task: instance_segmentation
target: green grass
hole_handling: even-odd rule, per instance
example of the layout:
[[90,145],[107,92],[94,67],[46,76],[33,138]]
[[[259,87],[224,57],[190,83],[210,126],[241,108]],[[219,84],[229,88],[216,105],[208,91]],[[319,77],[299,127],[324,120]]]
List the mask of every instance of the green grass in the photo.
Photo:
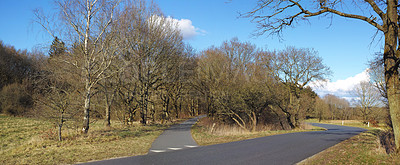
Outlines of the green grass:
[[104,127],[101,122],[93,123],[90,128],[89,133],[85,135],[80,134],[78,129],[69,129],[65,128],[63,132],[64,136],[64,140],[60,142],[55,139],[57,139],[56,130],[51,122],[36,119],[11,117],[0,115],[0,164],[68,164],[119,157],[132,156],[146,154],[151,146],[152,142],[158,137],[167,126],[157,125],[142,126],[138,124],[134,126],[125,126],[116,122],[109,128]]
[[400,155],[396,154],[386,154],[385,150],[381,147],[377,138],[377,134],[382,130],[374,129],[360,134],[342,142],[314,156],[299,163],[300,165],[329,164],[336,165],[341,164],[345,165],[352,164],[400,164]]

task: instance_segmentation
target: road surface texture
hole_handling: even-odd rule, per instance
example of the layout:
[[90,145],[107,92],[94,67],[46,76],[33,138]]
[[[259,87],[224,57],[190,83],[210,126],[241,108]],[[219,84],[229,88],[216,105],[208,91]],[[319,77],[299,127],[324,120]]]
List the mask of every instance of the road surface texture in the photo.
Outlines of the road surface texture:
[[90,164],[100,164],[109,165],[120,164],[157,165],[161,164],[172,165],[184,165],[191,164],[212,165],[222,165],[243,164],[247,165],[260,164],[294,164],[322,151],[338,143],[362,132],[366,130],[365,129],[350,127],[322,124],[313,124],[311,125],[322,127],[328,129],[327,131],[321,131],[294,133],[270,136],[235,142],[214,145],[189,148],[173,151],[156,153],[154,152],[150,152],[146,155],[107,160],[87,163]]
[[149,153],[156,152],[154,153],[166,152],[174,150],[178,150],[187,148],[191,148],[198,147],[197,143],[193,140],[191,133],[191,127],[201,118],[206,116],[202,115],[188,120],[182,123],[175,125],[171,126],[170,128],[166,130],[153,142],[152,146],[149,151]]

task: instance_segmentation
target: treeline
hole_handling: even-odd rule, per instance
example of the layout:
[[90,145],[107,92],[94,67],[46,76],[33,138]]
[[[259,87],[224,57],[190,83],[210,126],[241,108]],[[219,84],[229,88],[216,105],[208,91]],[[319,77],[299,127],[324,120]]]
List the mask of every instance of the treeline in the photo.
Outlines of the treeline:
[[23,115],[32,109],[34,105],[34,101],[32,95],[30,77],[38,71],[40,70],[40,66],[41,56],[37,56],[37,53],[31,53],[26,50],[17,50],[13,47],[5,44],[0,40],[0,112],[6,114],[15,116],[19,115]]
[[[164,122],[172,119],[206,113],[218,121],[230,124],[236,124],[244,129],[253,130],[260,125],[275,125],[277,129],[289,129],[298,126],[300,120],[314,109],[314,103],[317,96],[309,87],[300,87],[284,81],[281,77],[284,72],[276,69],[284,69],[284,64],[296,65],[296,63],[288,61],[281,56],[291,56],[300,55],[292,52],[304,53],[310,58],[319,58],[313,54],[307,54],[308,49],[299,49],[292,47],[276,52],[263,51],[252,44],[247,42],[242,42],[235,38],[224,42],[220,47],[212,47],[197,54],[181,42],[180,50],[174,53],[162,54],[156,54],[152,57],[146,56],[133,56],[134,53],[122,54],[113,61],[104,73],[104,77],[93,88],[93,93],[91,97],[91,114],[96,120],[105,119],[106,125],[110,125],[111,118],[118,120],[128,125],[135,121],[139,121],[144,124],[151,122]],[[29,98],[29,107],[25,106],[25,102],[9,103],[3,99],[1,104],[16,108],[23,107],[23,111],[3,108],[3,112],[13,115],[32,115],[53,119],[61,127],[67,121],[79,121],[84,114],[81,109],[84,105],[83,101],[85,88],[79,70],[70,62],[73,57],[77,63],[81,57],[76,54],[68,54],[68,49],[60,39],[55,38],[46,57],[40,54],[17,53],[14,55],[24,57],[31,68],[31,72],[25,76],[12,77],[21,80],[5,83],[1,95],[15,102],[16,95],[21,94],[20,99]],[[2,45],[3,49],[15,50],[13,48]],[[15,92],[15,94],[7,93],[8,91]],[[149,61],[153,59],[160,59],[156,61]],[[292,109],[297,103],[298,107]],[[21,68],[15,67],[17,71]]]
[[34,115],[54,120],[58,127],[60,140],[62,127],[66,123],[83,126],[82,132],[87,134],[91,121],[104,119],[106,126],[110,126],[112,120],[119,120],[127,125],[139,120],[142,124],[167,122],[173,119],[202,114],[207,114],[216,121],[227,124],[235,124],[246,130],[255,131],[261,125],[271,125],[278,129],[292,129],[300,126],[300,121],[315,112],[317,96],[307,85],[312,81],[325,79],[330,73],[329,67],[325,66],[315,49],[288,47],[282,50],[269,51],[258,48],[253,44],[240,41],[236,38],[224,42],[219,46],[214,46],[199,52],[194,51],[189,45],[185,44],[175,22],[163,15],[156,5],[142,1],[125,1],[122,6],[120,2],[102,0],[95,3],[60,1],[56,3],[63,19],[54,22],[59,26],[65,28],[56,33],[44,24],[48,19],[37,11],[38,22],[42,24],[54,38],[47,53],[28,53],[24,51],[17,51],[11,47],[1,44],[1,76],[1,102],[2,112],[14,115]]
[[315,101],[315,108],[309,113],[307,115],[308,118],[314,118],[320,121],[325,120],[360,120],[364,122],[378,123],[380,122],[385,124],[390,125],[390,120],[388,111],[387,107],[375,104],[375,105],[370,104],[370,105],[365,106],[365,104],[362,104],[362,98],[355,96],[358,100],[355,100],[351,103],[347,100],[331,94],[328,94],[321,98],[317,97]]

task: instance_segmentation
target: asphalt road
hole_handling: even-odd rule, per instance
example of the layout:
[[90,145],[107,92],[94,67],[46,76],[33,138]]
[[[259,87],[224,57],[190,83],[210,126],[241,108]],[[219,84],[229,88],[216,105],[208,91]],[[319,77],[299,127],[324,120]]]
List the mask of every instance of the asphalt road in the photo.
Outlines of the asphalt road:
[[172,126],[166,130],[152,143],[152,147],[150,148],[149,153],[155,152],[154,153],[166,152],[183,149],[190,148],[198,147],[197,143],[196,143],[192,137],[191,132],[191,127],[196,123],[198,119],[199,119],[206,116],[202,115],[188,120],[182,123],[175,125]]
[[265,137],[229,143],[198,147],[158,153],[150,152],[146,155],[140,156],[122,158],[88,163],[89,164],[141,164],[145,165],[156,164],[164,164],[168,165],[173,164],[180,164],[184,165],[189,164],[216,164],[221,165],[244,164],[248,165],[259,164],[294,164],[303,160],[332,146],[338,143],[362,132],[366,130],[359,128],[320,124],[313,124],[313,125],[326,128],[327,131],[306,132],[285,134]]

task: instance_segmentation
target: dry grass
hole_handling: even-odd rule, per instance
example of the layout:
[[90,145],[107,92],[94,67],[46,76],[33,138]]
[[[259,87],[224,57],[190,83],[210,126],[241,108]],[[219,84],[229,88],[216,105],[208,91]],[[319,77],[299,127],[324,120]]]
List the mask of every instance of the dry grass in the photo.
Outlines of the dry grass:
[[224,125],[213,123],[209,118],[205,117],[200,120],[197,124],[192,127],[192,135],[195,141],[200,145],[210,145],[230,142],[261,137],[274,135],[281,134],[296,132],[313,131],[324,130],[324,129],[306,124],[301,129],[291,130],[275,130],[270,126],[266,126],[258,127],[256,132],[251,132],[243,129],[237,126],[228,125]]
[[56,140],[56,131],[50,122],[33,119],[9,117],[5,116],[0,116],[0,164],[67,164],[112,158],[118,157],[131,156],[146,154],[151,146],[152,142],[159,136],[166,127],[162,125],[153,125],[145,126],[137,125],[128,127],[114,122],[111,128],[105,128],[101,122],[92,124],[88,135],[82,135],[75,129],[64,129],[64,140],[60,142]]
[[317,164],[330,164],[334,165],[341,164],[345,165],[352,164],[400,164],[400,155],[396,154],[386,154],[385,149],[381,145],[378,137],[377,136],[381,130],[375,129],[360,134],[338,144],[314,156],[299,163],[300,165]]
[[343,122],[343,126],[359,127],[362,128],[369,129],[373,129],[385,127],[385,124],[381,123],[378,124],[379,127],[374,127],[371,123],[369,128],[368,125],[364,124],[361,120],[323,120],[320,122],[316,119],[309,119],[311,120],[306,120],[306,122],[319,123],[331,124],[336,125],[342,125]]

